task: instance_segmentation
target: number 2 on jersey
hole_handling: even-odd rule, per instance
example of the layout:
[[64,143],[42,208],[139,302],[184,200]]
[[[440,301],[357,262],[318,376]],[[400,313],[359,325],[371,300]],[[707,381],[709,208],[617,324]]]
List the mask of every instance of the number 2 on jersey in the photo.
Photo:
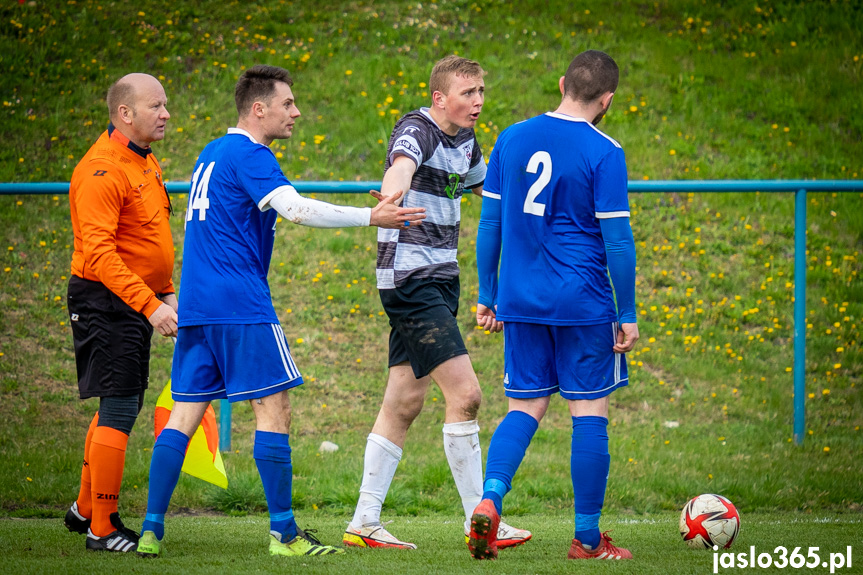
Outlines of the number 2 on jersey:
[[211,162],[207,167],[202,176],[201,175],[204,165],[202,163],[195,172],[191,184],[191,189],[186,217],[187,222],[192,220],[194,210],[199,210],[198,220],[203,222],[206,218],[206,211],[209,207],[208,188],[211,175],[216,162]]
[[546,204],[536,202],[536,199],[551,180],[552,170],[552,163],[550,154],[545,151],[538,151],[532,155],[526,169],[530,173],[536,174],[541,164],[542,168],[538,178],[530,188],[524,203],[524,212],[530,214],[542,217],[544,214]]

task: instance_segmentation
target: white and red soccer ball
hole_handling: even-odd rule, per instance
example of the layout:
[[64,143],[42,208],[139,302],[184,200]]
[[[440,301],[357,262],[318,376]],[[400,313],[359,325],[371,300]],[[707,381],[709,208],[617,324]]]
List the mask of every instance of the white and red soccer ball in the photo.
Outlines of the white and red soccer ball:
[[713,494],[702,494],[689,501],[682,510],[679,523],[679,529],[685,543],[693,549],[711,549],[715,546],[726,549],[731,546],[738,534],[740,527],[740,519],[737,509],[727,498]]

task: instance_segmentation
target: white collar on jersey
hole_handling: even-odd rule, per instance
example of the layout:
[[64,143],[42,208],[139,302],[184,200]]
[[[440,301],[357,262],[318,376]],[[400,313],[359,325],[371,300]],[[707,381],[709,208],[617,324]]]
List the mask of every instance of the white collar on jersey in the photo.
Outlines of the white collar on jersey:
[[450,135],[445,132],[432,116],[430,113],[430,107],[420,107],[419,112],[431,122],[434,126],[438,128],[438,130],[448,138],[454,138],[455,136]]
[[254,143],[258,143],[252,135],[246,131],[242,129],[234,127],[230,127],[232,128],[228,128],[227,133],[229,134],[244,135],[250,139]]
[[568,121],[579,122],[589,122],[585,118],[581,117],[576,117],[556,112],[546,112],[545,115],[556,118]]
[[585,123],[596,132],[611,142],[616,147],[621,148],[620,144],[615,140],[600,130],[591,122],[582,117],[576,117],[554,112],[546,112],[545,115],[551,117],[567,121],[578,123]]

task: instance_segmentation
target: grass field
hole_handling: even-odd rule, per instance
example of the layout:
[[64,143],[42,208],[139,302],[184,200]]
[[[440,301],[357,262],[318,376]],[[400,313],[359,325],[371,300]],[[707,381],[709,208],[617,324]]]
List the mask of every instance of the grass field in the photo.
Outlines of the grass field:
[[[478,60],[488,69],[486,103],[478,132],[486,157],[504,127],[558,105],[557,80],[574,54],[589,47],[609,51],[621,65],[621,86],[601,128],[624,145],[631,179],[855,179],[863,172],[862,27],[859,2],[707,2],[677,0],[618,3],[466,1],[408,2],[380,1],[218,3],[80,0],[0,4],[0,181],[68,181],[74,165],[105,127],[104,94],[110,82],[129,71],[146,71],[163,78],[172,115],[166,140],[154,145],[169,180],[187,182],[198,151],[236,121],[231,92],[242,67],[264,62],[289,67],[302,116],[292,139],[273,146],[291,180],[379,180],[388,132],[399,115],[426,103],[428,75],[433,61],[453,51]],[[863,504],[863,357],[861,353],[863,201],[860,193],[812,193],[808,199],[806,433],[804,446],[792,445],[793,203],[792,194],[631,194],[632,220],[639,262],[637,295],[641,341],[630,359],[630,386],[614,395],[610,426],[612,467],[606,506],[615,538],[640,552],[639,573],[662,569],[668,552],[681,572],[706,572],[711,554],[693,555],[676,542],[676,513],[689,498],[703,492],[722,493],[738,505],[745,522],[741,546],[816,545],[832,553],[860,541]],[[0,546],[30,571],[90,571],[94,562],[57,523],[77,491],[83,436],[96,404],[78,401],[65,297],[72,243],[66,196],[2,196],[0,205],[0,517]],[[294,394],[295,507],[332,542],[348,520],[357,496],[364,442],[382,398],[388,329],[374,285],[375,233],[371,230],[314,230],[279,225],[270,278],[277,312],[307,383]],[[400,536],[428,528],[428,541],[448,541],[454,555],[449,569],[554,572],[572,522],[569,474],[569,417],[560,401],[551,407],[505,502],[512,523],[536,525],[537,542],[490,567],[472,567],[438,522],[457,520],[459,505],[441,447],[442,395],[434,388],[413,429],[383,514]],[[232,452],[225,454],[230,484],[227,492],[183,476],[171,510],[222,514],[200,520],[209,541],[241,552],[259,545],[241,526],[264,523],[265,502],[251,455],[252,416],[246,404],[234,409]],[[463,203],[461,325],[484,392],[481,437],[484,447],[507,407],[501,391],[502,338],[475,330],[470,311],[478,295],[473,247],[480,204],[470,197]],[[155,339],[148,399],[130,443],[120,511],[135,528],[145,508],[155,397],[170,376],[171,343]],[[433,549],[389,560],[400,570],[435,569]],[[273,570],[273,562],[244,556],[201,566],[202,572],[236,564],[244,570]],[[184,196],[176,196],[173,223],[177,248],[176,281],[181,270]],[[177,517],[177,553],[199,553],[193,535]],[[371,198],[337,195],[318,199],[369,206]],[[325,563],[339,573],[363,556]],[[341,446],[334,455],[317,452],[323,439]],[[34,542],[47,534],[52,544],[46,548]],[[177,568],[195,573],[191,559]]]
[[[446,516],[434,514],[397,521],[400,536],[419,543],[417,551],[348,549],[346,555],[314,558],[270,558],[266,551],[266,521],[263,517],[231,518],[206,516],[172,518],[167,524],[165,556],[153,561],[131,557],[99,556],[81,551],[83,538],[66,532],[55,520],[0,520],[0,551],[21,573],[86,573],[110,569],[118,572],[131,571],[142,574],[185,573],[192,575],[211,573],[283,573],[286,569],[301,568],[303,573],[398,573],[406,575],[436,573],[552,574],[574,571],[591,574],[624,573],[643,575],[666,575],[670,573],[713,573],[714,551],[691,550],[682,544],[677,529],[678,514],[668,512],[658,513],[644,519],[611,514],[605,520],[617,541],[625,541],[638,560],[618,562],[581,562],[575,565],[565,560],[574,523],[568,514],[557,512],[520,516],[520,523],[539,534],[522,547],[501,551],[497,562],[479,562],[470,558],[462,539],[458,537],[459,525]],[[787,514],[767,514],[744,515],[742,531],[729,552],[749,554],[752,546],[756,556],[766,552],[779,562],[781,554],[777,547],[785,547],[788,558],[797,546],[805,557],[813,546],[823,563],[833,553],[847,555],[850,544],[852,565],[834,570],[838,574],[859,573],[860,552],[856,545],[863,530],[859,515],[836,518],[822,515],[797,518],[790,525]],[[345,522],[323,513],[304,513],[305,524],[314,526],[325,543],[339,538]],[[790,568],[720,569],[719,573],[786,573]],[[830,568],[806,569],[810,573],[830,573]]]

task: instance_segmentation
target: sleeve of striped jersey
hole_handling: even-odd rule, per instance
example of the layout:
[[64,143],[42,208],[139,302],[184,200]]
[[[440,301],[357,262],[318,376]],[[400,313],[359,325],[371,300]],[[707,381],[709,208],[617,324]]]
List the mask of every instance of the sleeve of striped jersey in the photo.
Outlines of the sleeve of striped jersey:
[[478,228],[476,244],[476,253],[479,284],[479,293],[478,302],[493,310],[497,302],[498,272],[502,240],[501,235],[501,203],[499,195],[489,195],[484,191],[482,203],[481,217]]
[[636,259],[634,239],[628,217],[599,219],[602,236],[605,246],[609,273],[615,294],[618,310],[619,323],[637,323],[635,304],[635,277]]
[[408,120],[401,124],[392,136],[393,144],[389,153],[389,163],[392,164],[397,155],[404,155],[414,160],[418,168],[423,162],[424,158],[431,157],[435,149],[428,149],[430,145],[425,141],[429,138],[423,138],[429,128],[413,121]]
[[476,137],[474,137],[472,154],[470,164],[470,169],[466,177],[465,184],[466,188],[471,189],[483,184],[486,176],[487,167],[483,159],[481,148]]
[[627,193],[627,171],[623,149],[614,146],[598,163],[594,172],[594,189],[595,215],[598,219],[625,217],[630,215]]
[[465,188],[472,189],[483,184],[486,178],[487,168],[484,162],[481,162],[470,169],[466,177]]

